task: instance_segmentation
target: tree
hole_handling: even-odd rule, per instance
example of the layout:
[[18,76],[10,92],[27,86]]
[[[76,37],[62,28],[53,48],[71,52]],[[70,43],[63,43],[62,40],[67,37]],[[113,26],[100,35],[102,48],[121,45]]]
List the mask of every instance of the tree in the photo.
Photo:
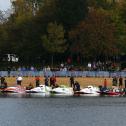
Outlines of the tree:
[[[54,55],[56,53],[63,53],[66,49],[66,45],[64,37],[64,34],[65,32],[62,25],[60,23],[59,26],[56,22],[54,23],[49,23],[47,29],[47,35],[43,35],[42,38],[42,43],[44,47],[46,50]],[[51,57],[53,58],[53,56]],[[51,60],[53,61],[53,59]],[[53,62],[52,63],[53,66]]]
[[12,2],[14,13],[16,16],[16,17],[25,16],[29,16],[34,15],[34,13],[38,10],[34,7],[37,7],[34,5],[36,5],[33,1],[27,0],[17,0],[13,2]]
[[108,10],[112,9],[115,4],[116,4],[115,0],[92,0],[94,1],[88,0],[88,3],[90,7],[99,8],[105,9]]
[[78,25],[77,26],[74,30],[72,30],[69,34],[71,41],[72,46],[71,47],[72,52],[78,52],[82,54],[83,56],[84,57],[91,60],[92,59],[96,59],[102,56],[102,57],[106,58],[106,57],[114,55],[117,53],[118,49],[117,45],[116,40],[115,34],[116,30],[112,22],[111,23],[110,15],[103,10],[99,10],[91,9],[89,13],[87,19],[83,21]]
[[0,10],[0,24],[4,23],[7,19],[7,18],[6,15],[7,17],[6,12],[4,14],[4,12]]
[[58,23],[62,23],[62,24],[64,27],[66,31],[73,27],[75,25],[86,17],[88,10],[87,0],[45,0],[43,1],[43,5],[40,9],[38,13],[42,15],[42,17],[43,15],[46,20],[50,19],[50,22],[54,22],[56,21]]
[[114,8],[110,11],[111,15],[111,19],[115,25],[116,29],[117,44],[118,48],[119,48],[119,52],[118,55],[126,54],[126,46],[125,48],[126,42],[126,22],[125,18],[126,6],[126,1],[121,1],[121,2],[116,4]]
[[57,0],[56,3],[57,11],[56,13],[58,17],[57,18],[58,22],[63,23],[63,24],[65,28],[65,29],[69,29],[71,28],[86,17],[88,10],[87,0]]

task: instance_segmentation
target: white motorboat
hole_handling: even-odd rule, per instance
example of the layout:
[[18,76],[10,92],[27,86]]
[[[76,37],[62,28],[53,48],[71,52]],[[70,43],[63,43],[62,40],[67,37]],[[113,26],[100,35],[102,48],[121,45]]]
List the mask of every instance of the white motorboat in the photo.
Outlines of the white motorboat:
[[89,86],[88,86],[84,88],[79,91],[76,91],[75,94],[84,94],[86,96],[96,96],[100,95],[99,91],[100,91],[98,87],[95,87],[91,85]]
[[52,88],[48,86],[42,85],[38,86],[40,87],[36,87],[32,89],[28,90],[25,91],[28,93],[49,93],[50,92]]
[[52,89],[51,92],[52,94],[61,95],[66,95],[70,96],[74,94],[73,89],[73,88],[65,86],[66,85],[60,85],[60,86]]

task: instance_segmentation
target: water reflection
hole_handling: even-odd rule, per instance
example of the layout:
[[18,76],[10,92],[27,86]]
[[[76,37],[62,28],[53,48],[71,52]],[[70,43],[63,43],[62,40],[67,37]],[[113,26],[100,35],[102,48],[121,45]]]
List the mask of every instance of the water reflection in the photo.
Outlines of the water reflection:
[[0,96],[1,97],[5,98],[3,97],[7,98],[6,97],[10,98],[8,97],[13,98],[35,98],[39,97],[37,98],[46,97],[73,97],[70,95],[60,94],[56,94],[42,93],[1,93]]
[[0,97],[4,97],[7,98],[5,97],[10,98],[8,97],[15,98],[20,98],[27,97],[27,94],[23,93],[2,93],[1,92]]

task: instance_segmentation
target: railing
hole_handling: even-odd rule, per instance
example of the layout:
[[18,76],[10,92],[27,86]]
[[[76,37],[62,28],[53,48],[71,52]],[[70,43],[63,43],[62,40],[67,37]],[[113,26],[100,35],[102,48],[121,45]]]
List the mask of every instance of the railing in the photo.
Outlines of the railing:
[[49,77],[53,75],[57,76],[58,77],[67,77],[71,76],[78,77],[111,77],[116,76],[120,77],[118,76],[126,77],[126,72],[117,72],[101,71],[0,71],[0,76],[11,76],[11,77],[20,75],[23,76],[34,76],[32,77],[37,76],[49,76]]

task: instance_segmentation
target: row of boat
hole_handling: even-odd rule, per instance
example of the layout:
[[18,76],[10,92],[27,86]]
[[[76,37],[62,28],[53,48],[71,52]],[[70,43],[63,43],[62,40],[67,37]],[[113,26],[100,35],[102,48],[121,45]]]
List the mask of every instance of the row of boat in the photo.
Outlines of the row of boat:
[[18,93],[35,93],[50,94],[65,95],[71,96],[75,95],[79,96],[77,95],[96,96],[102,95],[115,96],[123,96],[125,93],[125,91],[121,91],[117,88],[116,88],[112,90],[106,88],[102,88],[96,87],[91,85],[84,88],[78,91],[74,91],[72,87],[68,87],[64,85],[61,85],[58,87],[53,88],[49,86],[41,85],[38,87],[33,88],[29,90],[28,90],[20,86],[13,87],[9,87],[2,89],[1,88],[1,92],[5,92]]

